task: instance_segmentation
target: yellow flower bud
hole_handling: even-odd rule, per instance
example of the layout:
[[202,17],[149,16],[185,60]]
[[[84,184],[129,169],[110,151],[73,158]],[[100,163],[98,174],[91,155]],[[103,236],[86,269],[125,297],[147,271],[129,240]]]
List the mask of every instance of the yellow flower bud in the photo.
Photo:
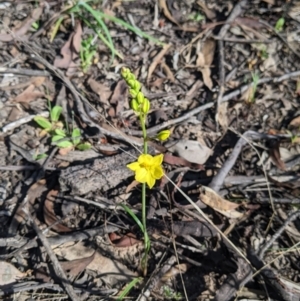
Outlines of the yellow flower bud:
[[143,93],[142,92],[138,92],[136,98],[138,103],[141,104],[143,103],[145,98]]
[[164,141],[168,139],[171,133],[170,130],[164,130],[160,132],[156,135],[156,139],[161,140],[159,141]]
[[139,112],[139,105],[136,99],[132,99],[130,103],[130,105],[131,109],[135,111],[135,112]]
[[142,104],[142,111],[145,115],[146,114],[149,112],[150,106],[150,101],[146,98],[144,98],[144,100]]

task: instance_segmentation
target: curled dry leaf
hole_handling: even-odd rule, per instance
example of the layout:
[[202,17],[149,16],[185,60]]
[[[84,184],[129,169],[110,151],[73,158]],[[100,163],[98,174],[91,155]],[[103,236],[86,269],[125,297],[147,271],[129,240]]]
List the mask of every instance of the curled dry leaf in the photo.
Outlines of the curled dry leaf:
[[153,61],[149,67],[147,77],[147,83],[149,82],[152,75],[157,66],[161,61],[164,56],[167,52],[171,46],[171,44],[165,44],[162,49],[155,57]]
[[213,86],[213,84],[211,78],[211,72],[210,67],[213,61],[216,44],[215,40],[209,39],[205,41],[204,42],[201,50],[202,51],[197,54],[197,58],[196,65],[202,73],[203,79],[204,84],[211,90]]
[[204,164],[212,153],[212,150],[205,145],[200,143],[201,142],[190,140],[179,140],[175,145],[173,141],[169,143],[165,146],[167,147],[169,151],[173,152],[188,161],[193,163],[200,164]]
[[190,267],[190,265],[185,263],[181,263],[183,264],[178,264],[170,269],[164,274],[160,280],[162,282],[167,282],[171,279],[173,279],[179,274],[183,274],[187,272],[187,271]]
[[159,0],[159,6],[166,18],[168,19],[179,27],[181,27],[179,23],[177,21],[171,14],[167,6],[166,0]]
[[39,91],[34,91],[35,87],[35,85],[34,84],[30,84],[25,90],[14,99],[14,102],[17,102],[28,103],[37,99],[37,98],[44,97],[44,93]]
[[210,188],[205,186],[201,186],[199,190],[200,190],[199,199],[205,204],[229,218],[241,218],[244,214],[234,210],[240,206],[240,205],[226,200],[220,196],[213,190]]
[[18,37],[24,38],[24,36],[31,27],[31,25],[39,19],[43,11],[43,7],[39,7],[35,9],[32,12],[31,16],[30,16],[23,22],[19,28],[13,30],[11,34],[0,34],[0,41],[5,42],[9,42],[13,40],[15,38],[20,38]]
[[21,272],[11,264],[7,262],[3,261],[0,261],[0,286],[2,286],[14,283],[18,281],[25,276],[25,274]]
[[59,192],[55,190],[51,190],[47,195],[44,205],[43,209],[43,213],[45,222],[48,226],[51,226],[51,229],[58,232],[69,232],[72,230],[67,227],[61,224],[54,211],[55,199],[58,193]]
[[60,57],[56,57],[54,61],[54,66],[59,68],[66,69],[67,69],[66,75],[71,76],[75,72],[77,68],[77,63],[76,65],[75,61],[79,56],[79,55],[81,44],[82,28],[80,22],[77,22],[74,32],[70,35],[68,40],[61,49],[61,54],[62,58]]
[[100,83],[95,80],[91,78],[88,81],[88,83],[93,92],[97,93],[99,96],[100,102],[109,105],[109,101],[108,101],[112,93],[111,89],[107,85]]

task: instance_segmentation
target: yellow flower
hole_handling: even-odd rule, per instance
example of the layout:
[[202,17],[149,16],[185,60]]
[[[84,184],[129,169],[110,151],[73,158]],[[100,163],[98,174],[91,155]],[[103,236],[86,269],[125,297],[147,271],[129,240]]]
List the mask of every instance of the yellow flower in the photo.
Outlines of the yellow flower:
[[154,157],[148,154],[141,154],[136,162],[131,163],[126,166],[131,170],[135,172],[135,180],[141,183],[147,183],[151,189],[154,185],[156,180],[158,180],[162,178],[163,174],[163,170],[161,164],[163,160],[163,154],[158,155]]

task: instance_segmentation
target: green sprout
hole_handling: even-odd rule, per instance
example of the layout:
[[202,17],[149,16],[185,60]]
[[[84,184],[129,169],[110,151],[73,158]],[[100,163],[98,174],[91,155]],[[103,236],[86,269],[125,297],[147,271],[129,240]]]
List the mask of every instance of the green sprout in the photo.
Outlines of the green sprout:
[[59,121],[62,111],[62,106],[54,106],[50,111],[50,118],[48,119],[44,117],[40,116],[35,116],[34,120],[42,129],[41,136],[45,136],[48,132],[52,137],[52,142],[57,142],[56,145],[60,148],[75,148],[82,151],[87,150],[91,148],[90,144],[86,142],[81,144],[80,134],[80,130],[78,128],[74,128],[70,136],[68,133],[68,131],[64,130],[64,126],[63,122]]
[[81,67],[84,73],[87,72],[87,71],[92,64],[93,63],[93,59],[96,53],[96,49],[97,49],[93,42],[93,38],[94,37],[90,36],[89,37],[81,42],[80,55],[81,63]]
[[163,295],[166,300],[182,300],[183,298],[182,294],[179,292],[174,292],[174,290],[169,287],[170,286],[165,285],[161,288],[163,288]]
[[205,20],[205,16],[198,12],[197,12],[193,14],[190,14],[188,18],[188,19],[194,21],[199,22]]
[[281,32],[283,29],[283,27],[285,23],[285,20],[282,16],[276,23],[275,28],[276,32]]
[[62,111],[62,107],[60,106],[55,106],[51,109],[50,110],[50,119],[44,118],[46,117],[38,116],[34,117],[34,120],[43,130],[41,134],[43,136],[48,133],[52,134],[56,129],[61,129],[63,128],[63,124],[59,119]]
[[252,89],[250,97],[249,102],[252,103],[255,101],[255,96],[259,80],[259,74],[255,72],[253,73],[252,74]]

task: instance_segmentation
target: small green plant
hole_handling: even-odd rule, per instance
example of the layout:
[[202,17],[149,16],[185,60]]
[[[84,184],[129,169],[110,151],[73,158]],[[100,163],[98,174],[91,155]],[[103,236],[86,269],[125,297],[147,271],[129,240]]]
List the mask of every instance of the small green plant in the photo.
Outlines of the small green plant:
[[194,21],[199,22],[203,20],[205,20],[205,16],[198,12],[192,14],[190,14],[188,18],[190,20]]
[[[110,49],[111,53],[111,63],[112,63],[116,55],[123,60],[123,56],[116,50],[110,33],[108,28],[105,23],[105,20],[111,21],[118,25],[119,25],[141,37],[149,40],[155,43],[161,45],[165,45],[163,43],[139,29],[137,26],[133,26],[119,18],[106,14],[99,9],[95,9],[90,5],[88,4],[89,0],[85,1],[84,0],[80,0],[70,8],[65,10],[64,14],[72,14],[78,19],[82,20],[88,27],[92,29],[105,45]],[[52,31],[50,41],[54,41],[53,40],[58,31],[59,27],[64,19],[64,16],[61,16],[56,22]],[[90,49],[87,56],[90,56],[93,51]],[[94,1],[95,4],[98,4],[99,2]],[[85,58],[85,62],[87,62],[87,58]],[[88,17],[86,13],[89,13]],[[83,60],[82,62],[83,66],[84,64]]]
[[254,103],[255,99],[255,96],[259,80],[259,74],[256,72],[252,72],[252,83],[251,92],[249,100],[249,103]]
[[81,63],[81,67],[84,73],[87,72],[87,71],[92,64],[93,62],[94,57],[96,53],[97,48],[96,47],[94,44],[93,38],[94,37],[90,36],[89,37],[81,42],[80,55]]
[[91,148],[90,144],[86,142],[81,144],[80,134],[80,130],[78,128],[74,128],[70,136],[68,133],[68,131],[64,130],[64,124],[59,119],[61,115],[62,111],[62,106],[54,106],[50,111],[50,119],[40,116],[35,116],[34,120],[42,129],[41,136],[45,136],[48,132],[52,137],[52,142],[57,142],[56,145],[61,148],[75,148],[79,150],[86,150]]
[[164,299],[169,300],[182,300],[183,298],[182,294],[179,292],[174,292],[174,290],[169,287],[170,286],[165,285],[161,288],[163,289],[163,293]]
[[[142,183],[142,224],[133,212],[126,207],[123,208],[130,214],[143,231],[144,237],[145,254],[144,254],[141,265],[145,276],[147,272],[147,263],[148,253],[150,249],[150,240],[147,232],[146,223],[146,183],[151,190],[155,184],[155,182],[163,177],[164,173],[161,165],[163,160],[163,155],[161,154],[154,156],[148,154],[148,140],[153,139],[147,136],[146,126],[147,116],[150,109],[150,102],[144,95],[141,90],[141,84],[135,77],[128,68],[122,67],[121,74],[126,83],[129,88],[129,92],[132,98],[130,104],[131,108],[139,119],[143,135],[143,151],[136,161],[127,165],[127,167],[135,173],[135,180],[140,183]],[[155,138],[161,140],[165,140],[170,136],[170,131],[166,130],[157,134]]]
[[283,29],[283,27],[285,23],[285,20],[282,16],[276,23],[275,28],[276,32],[281,32]]
[[61,129],[63,128],[63,124],[59,119],[62,111],[62,107],[60,106],[55,106],[51,109],[50,110],[50,118],[48,119],[44,117],[40,116],[36,116],[34,119],[34,121],[44,130],[41,132],[41,136],[45,136],[47,133],[52,134],[53,134],[56,129]]

